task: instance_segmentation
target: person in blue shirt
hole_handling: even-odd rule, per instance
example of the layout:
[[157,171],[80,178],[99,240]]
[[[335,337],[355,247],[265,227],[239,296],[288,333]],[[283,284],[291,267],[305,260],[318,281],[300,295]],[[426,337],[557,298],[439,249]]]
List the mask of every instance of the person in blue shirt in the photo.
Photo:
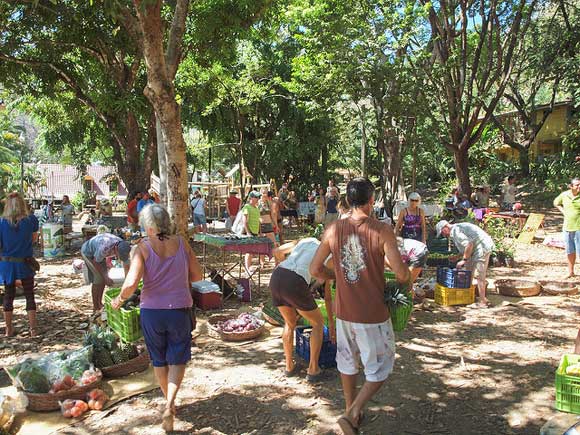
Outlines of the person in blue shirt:
[[108,275],[108,270],[106,262],[106,257],[116,257],[123,262],[126,275],[129,268],[129,256],[131,248],[130,244],[119,237],[109,233],[103,233],[95,236],[83,244],[81,248],[81,255],[87,267],[89,280],[91,283],[91,289],[94,314],[98,312],[102,309],[102,297],[105,286],[112,286],[113,282]]
[[143,191],[142,199],[138,201],[137,206],[137,213],[140,213],[142,209],[146,206],[150,204],[154,204],[155,203],[150,197],[150,196],[149,192],[145,191],[144,193]]
[[19,193],[15,192],[9,194],[5,201],[4,215],[0,219],[0,284],[5,285],[5,294],[3,302],[3,307],[6,329],[5,336],[13,336],[15,332],[13,326],[13,305],[16,289],[16,280],[21,281],[26,301],[26,309],[28,316],[30,332],[30,337],[37,336],[36,306],[34,294],[34,279],[35,271],[26,260],[33,257],[33,244],[36,240],[39,227],[38,219],[33,215],[29,214],[27,205]]

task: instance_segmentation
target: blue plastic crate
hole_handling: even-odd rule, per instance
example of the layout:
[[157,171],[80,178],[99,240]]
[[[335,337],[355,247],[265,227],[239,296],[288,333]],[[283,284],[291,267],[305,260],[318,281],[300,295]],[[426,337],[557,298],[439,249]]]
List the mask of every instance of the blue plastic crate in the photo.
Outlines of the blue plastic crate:
[[[319,366],[322,368],[329,368],[336,367],[336,352],[337,350],[336,345],[331,342],[330,339],[328,328],[324,325],[323,342],[319,358]],[[296,327],[296,354],[307,362],[310,362],[310,337],[309,332],[313,329],[310,327]]]
[[443,286],[450,288],[469,288],[472,283],[472,272],[468,270],[448,268],[449,267],[438,267],[437,272],[437,283]]

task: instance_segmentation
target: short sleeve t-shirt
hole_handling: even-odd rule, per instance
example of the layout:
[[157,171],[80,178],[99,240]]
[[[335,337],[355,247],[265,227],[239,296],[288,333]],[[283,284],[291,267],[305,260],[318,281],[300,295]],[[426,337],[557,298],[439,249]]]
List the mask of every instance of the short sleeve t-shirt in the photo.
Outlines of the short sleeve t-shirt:
[[564,210],[564,219],[563,230],[571,232],[574,231],[580,231],[580,195],[574,196],[571,191],[565,191],[558,196],[554,201],[554,206],[562,206]]
[[279,267],[293,271],[305,279],[305,280],[309,284],[312,278],[309,269],[310,265],[321,242],[314,238],[311,237],[300,240],[286,259],[279,264]]
[[427,246],[423,243],[419,241],[412,239],[404,238],[402,245],[399,246],[399,251],[403,260],[407,264],[409,264],[416,260],[427,253]]
[[460,253],[463,254],[467,246],[470,242],[474,244],[472,255],[473,260],[483,259],[484,256],[492,252],[495,246],[491,237],[476,225],[469,223],[461,223],[457,224],[454,224],[451,228],[450,236]]
[[259,234],[260,226],[260,212],[258,208],[253,206],[247,203],[242,209],[243,214],[247,216],[248,223],[248,227],[251,233],[255,235]]
[[241,200],[238,198],[234,196],[230,196],[227,200],[228,207],[231,213],[231,216],[234,217],[236,216],[239,210],[241,204]]
[[191,206],[193,210],[193,213],[197,215],[205,215],[205,199],[201,198],[194,198],[191,202]]
[[83,244],[81,250],[82,254],[89,258],[93,259],[99,263],[103,262],[106,258],[115,255],[115,248],[122,239],[110,233],[106,233],[102,234],[98,234]]
[[137,212],[140,213],[142,209],[146,206],[150,204],[155,204],[153,203],[155,202],[150,199],[144,200],[146,199],[141,199],[137,204]]
[[503,199],[503,203],[512,204],[516,202],[516,188],[515,186],[510,184],[505,184],[502,189]]

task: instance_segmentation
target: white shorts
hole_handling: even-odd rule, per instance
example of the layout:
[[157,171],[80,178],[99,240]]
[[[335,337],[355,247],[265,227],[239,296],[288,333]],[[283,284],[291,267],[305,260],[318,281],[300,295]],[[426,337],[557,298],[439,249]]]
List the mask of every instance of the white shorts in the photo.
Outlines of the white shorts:
[[392,324],[390,319],[382,323],[367,324],[357,323],[336,319],[337,349],[336,361],[339,372],[346,375],[356,375],[359,371],[359,359],[362,364],[367,382],[381,382],[387,379],[394,367],[395,355],[395,339]]

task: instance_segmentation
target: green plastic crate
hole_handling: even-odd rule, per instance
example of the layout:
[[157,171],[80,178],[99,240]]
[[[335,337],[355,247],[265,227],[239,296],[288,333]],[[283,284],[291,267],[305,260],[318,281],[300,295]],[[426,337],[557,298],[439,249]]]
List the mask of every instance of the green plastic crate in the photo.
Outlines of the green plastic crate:
[[[325,325],[328,326],[328,314],[326,308],[325,300],[323,299],[315,299],[315,301],[317,305],[321,312],[324,322]],[[331,292],[333,302],[335,300],[336,288],[334,282],[331,287]],[[303,318],[302,320],[303,324],[307,326],[311,326],[307,319]]]
[[580,363],[580,355],[570,354],[565,354],[562,358],[559,366],[556,372],[555,378],[556,388],[556,410],[577,414],[580,414],[580,376],[566,375],[566,369],[567,367],[574,364]]
[[122,308],[118,310],[114,310],[111,305],[112,300],[119,295],[121,288],[113,288],[106,291],[104,296],[105,308],[107,315],[107,322],[110,328],[117,333],[122,341],[127,342],[134,342],[138,340],[142,337],[142,331],[140,325],[140,308],[133,308],[129,310]]

